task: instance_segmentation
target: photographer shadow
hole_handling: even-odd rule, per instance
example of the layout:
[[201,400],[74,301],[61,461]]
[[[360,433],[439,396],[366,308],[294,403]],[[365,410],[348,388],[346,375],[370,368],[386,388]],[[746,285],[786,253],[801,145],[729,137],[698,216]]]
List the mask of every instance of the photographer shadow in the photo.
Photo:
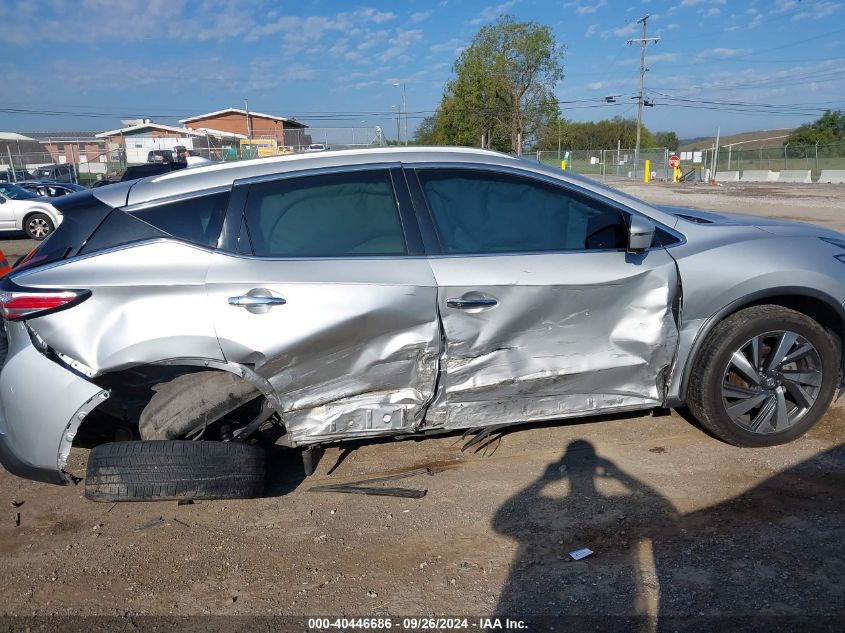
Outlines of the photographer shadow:
[[[639,624],[647,630],[655,621],[660,598],[660,588],[654,551],[660,550],[660,542],[678,530],[679,516],[674,506],[654,489],[623,471],[610,461],[599,456],[590,442],[578,440],[570,443],[560,461],[549,466],[541,477],[505,502],[495,514],[492,524],[496,531],[517,541],[518,550],[498,603],[497,612],[503,616],[576,616],[586,617],[610,615],[630,620],[614,623],[630,630]],[[574,562],[567,553],[582,547],[589,547],[602,555],[602,565],[592,565],[590,560]]]

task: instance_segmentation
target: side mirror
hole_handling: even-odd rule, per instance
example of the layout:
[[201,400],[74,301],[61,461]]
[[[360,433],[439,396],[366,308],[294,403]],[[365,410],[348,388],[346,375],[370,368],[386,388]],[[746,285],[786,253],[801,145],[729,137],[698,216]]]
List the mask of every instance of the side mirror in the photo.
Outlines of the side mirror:
[[4,196],[0,195],[0,204],[5,204],[6,202],[6,198]]
[[644,253],[650,248],[652,243],[656,229],[655,224],[647,218],[637,215],[632,215],[630,220],[627,252],[639,254]]

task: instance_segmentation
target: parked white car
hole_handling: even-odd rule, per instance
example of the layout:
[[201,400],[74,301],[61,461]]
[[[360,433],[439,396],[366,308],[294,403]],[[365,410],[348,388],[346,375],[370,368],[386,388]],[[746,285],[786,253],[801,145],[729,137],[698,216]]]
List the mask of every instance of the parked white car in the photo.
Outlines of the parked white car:
[[49,235],[61,224],[62,215],[48,200],[22,188],[12,183],[2,182],[0,186],[0,230],[7,231],[23,231],[32,239],[39,241],[43,240]]

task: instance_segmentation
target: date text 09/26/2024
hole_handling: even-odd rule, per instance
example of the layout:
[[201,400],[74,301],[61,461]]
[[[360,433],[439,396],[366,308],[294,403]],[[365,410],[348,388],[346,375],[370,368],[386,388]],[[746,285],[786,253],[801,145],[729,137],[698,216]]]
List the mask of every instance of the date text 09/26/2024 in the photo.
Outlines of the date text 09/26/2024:
[[353,629],[370,630],[390,630],[394,628],[401,630],[469,630],[473,629],[482,631],[503,630],[527,630],[527,624],[522,620],[506,618],[494,618],[488,617],[472,618],[422,617],[405,617],[400,620],[387,617],[353,618],[309,618],[307,624],[308,630],[349,630]]

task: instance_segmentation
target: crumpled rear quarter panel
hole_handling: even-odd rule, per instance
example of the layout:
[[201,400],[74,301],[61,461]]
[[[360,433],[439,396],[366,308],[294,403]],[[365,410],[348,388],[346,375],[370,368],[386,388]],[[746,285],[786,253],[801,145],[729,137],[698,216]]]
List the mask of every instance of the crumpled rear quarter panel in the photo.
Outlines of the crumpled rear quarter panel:
[[57,266],[22,274],[14,279],[19,285],[46,288],[89,289],[92,294],[88,299],[70,309],[30,320],[30,325],[49,346],[100,373],[140,364],[176,358],[205,358],[223,360],[208,307],[205,281],[211,257],[210,251],[173,241],[162,240],[124,247],[92,256],[69,260]]

